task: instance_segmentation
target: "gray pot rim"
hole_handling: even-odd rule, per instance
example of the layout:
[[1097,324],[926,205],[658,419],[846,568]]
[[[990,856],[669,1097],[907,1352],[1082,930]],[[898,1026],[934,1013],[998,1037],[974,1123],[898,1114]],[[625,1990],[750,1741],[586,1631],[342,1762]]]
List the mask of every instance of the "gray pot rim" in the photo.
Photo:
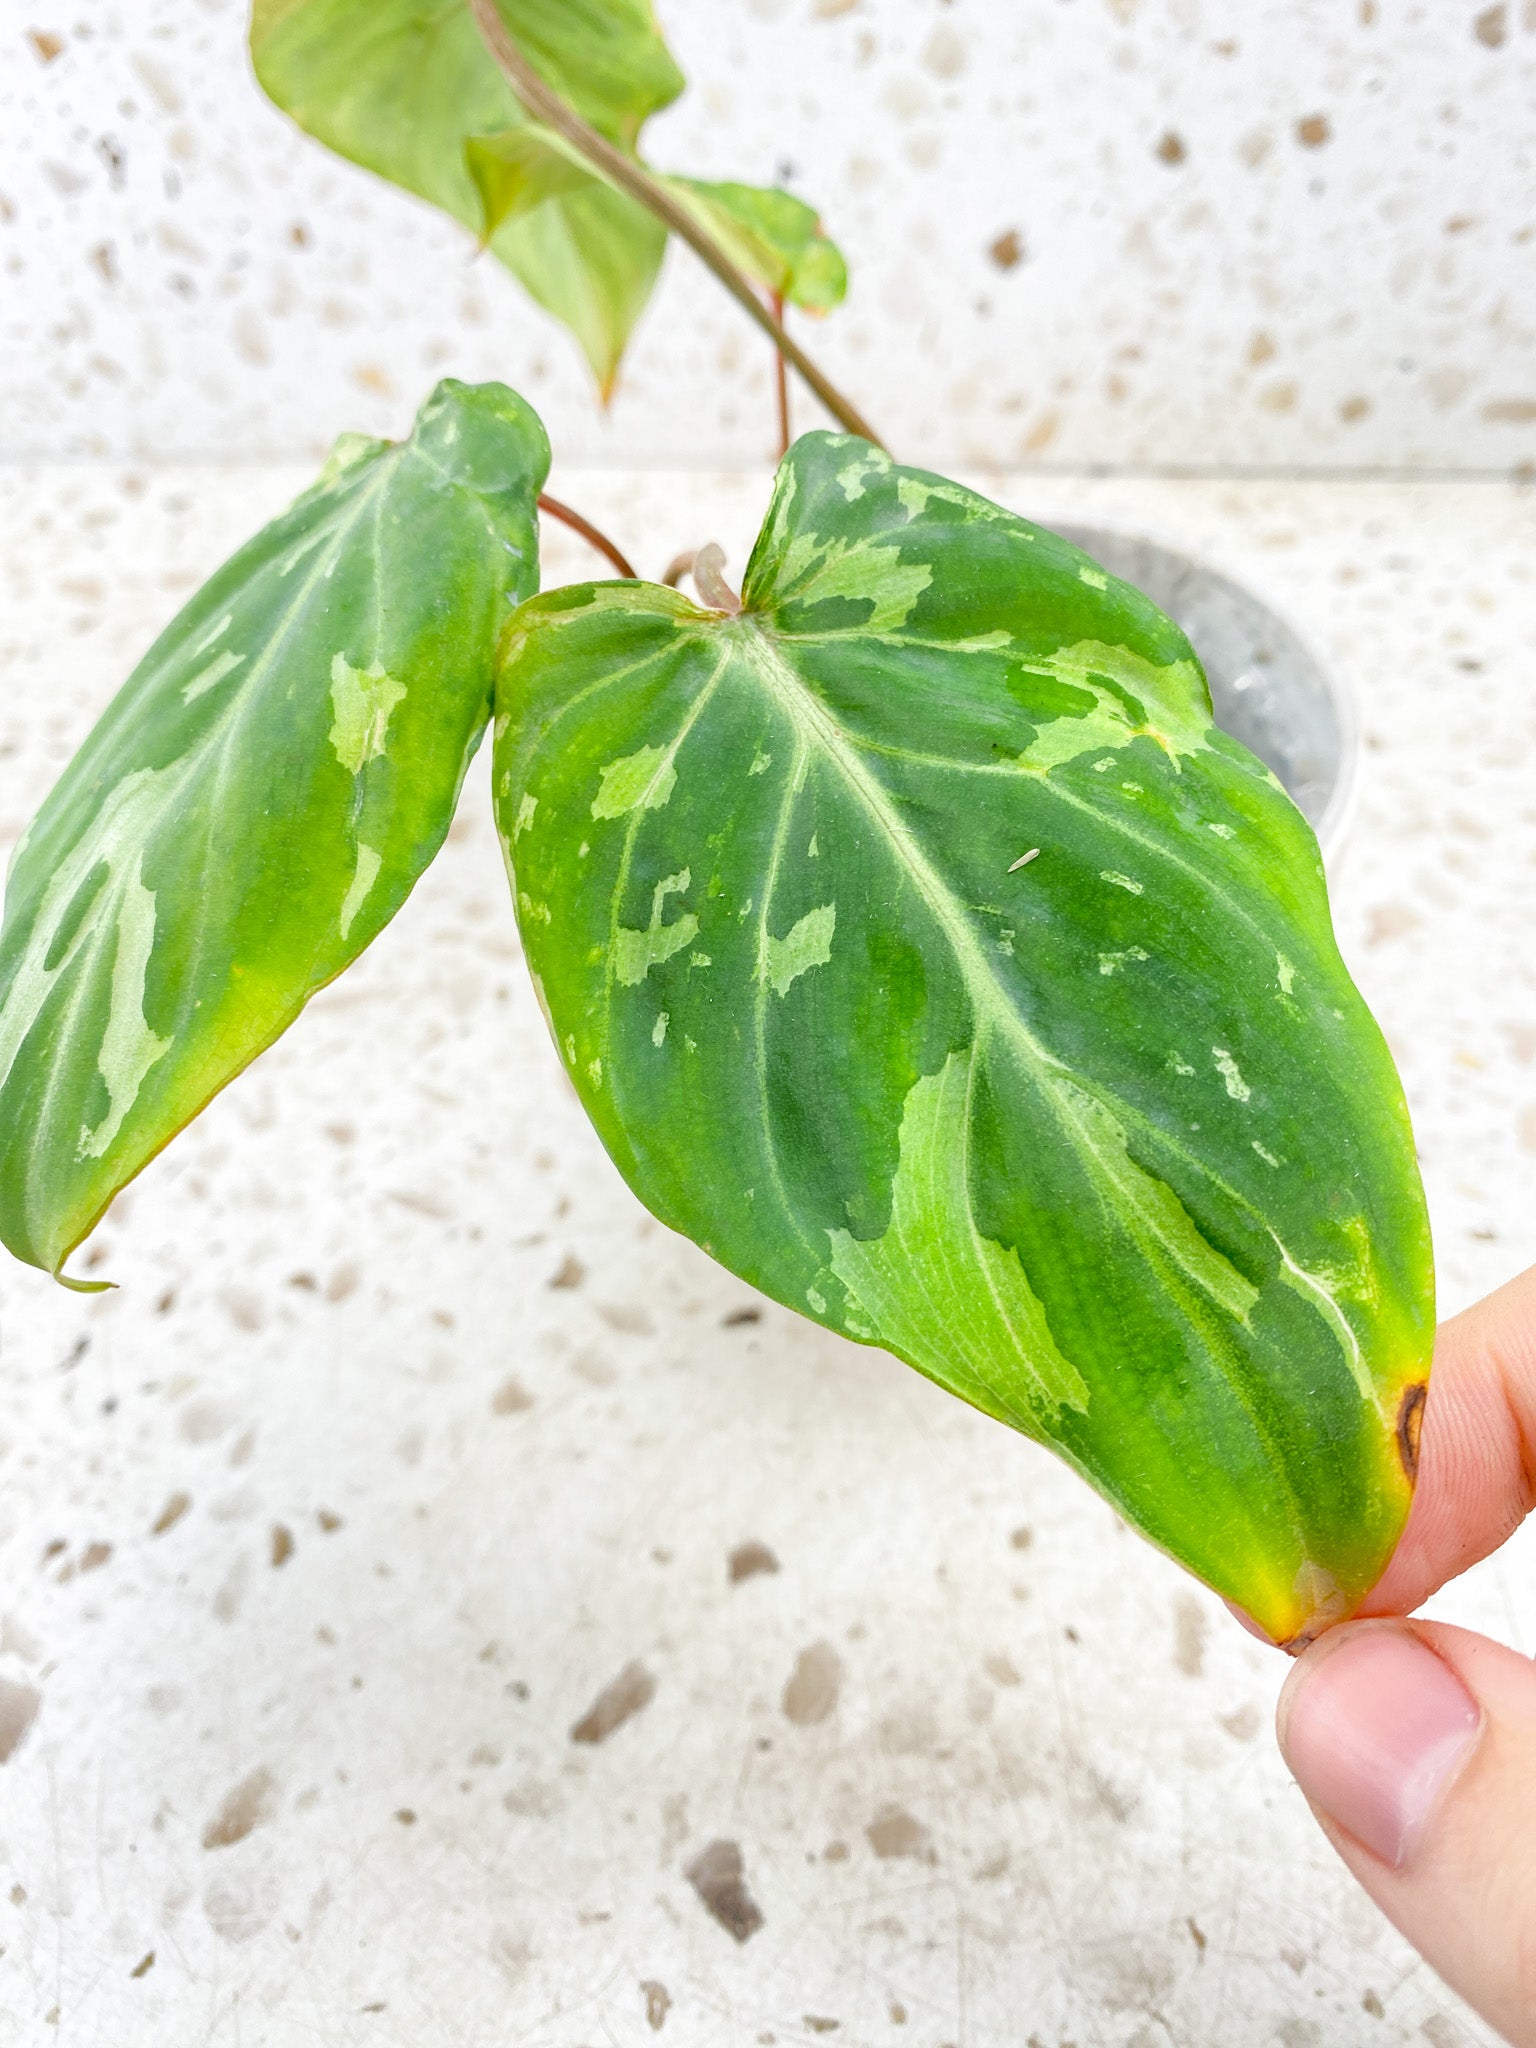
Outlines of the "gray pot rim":
[[1219,548],[1212,551],[1156,526],[1061,505],[1042,517],[1027,513],[1034,523],[1053,531],[1066,526],[1080,533],[1100,533],[1117,540],[1148,545],[1217,577],[1254,601],[1284,625],[1311,662],[1332,705],[1338,724],[1340,751],[1338,775],[1315,830],[1321,851],[1331,861],[1338,861],[1358,803],[1360,736],[1356,695],[1341,673],[1338,663],[1326,656],[1311,628],[1301,623],[1264,576],[1232,567]]

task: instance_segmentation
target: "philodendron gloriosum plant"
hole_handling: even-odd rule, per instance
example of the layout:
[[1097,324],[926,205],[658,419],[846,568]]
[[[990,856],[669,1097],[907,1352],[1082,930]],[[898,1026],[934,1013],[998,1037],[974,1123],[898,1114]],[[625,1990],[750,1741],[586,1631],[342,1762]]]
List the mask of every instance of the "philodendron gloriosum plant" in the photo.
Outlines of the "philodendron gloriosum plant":
[[824,307],[841,295],[842,261],[791,195],[659,177],[638,156],[640,125],[682,86],[643,0],[256,0],[251,42],[261,81],[314,134],[463,218],[573,330],[606,385],[673,230],[719,272],[853,433],[805,435],[781,464],[739,598],[707,549],[694,569],[701,601],[633,577],[538,593],[537,516],[549,449],[532,409],[502,385],[440,384],[400,445],[344,437],[317,484],[216,573],[154,645],[65,772],[13,858],[0,933],[0,1239],[56,1276],[123,1186],[379,932],[445,839],[469,761],[494,710],[493,798],[526,955],[562,1061],[615,1163],[649,1209],[769,1295],[837,1332],[887,1349],[987,1413],[1051,1445],[1153,1539],[1287,1643],[1353,1611],[1394,1548],[1412,1492],[1433,1322],[1428,1230],[1403,1098],[1384,1042],[1337,955],[1314,836],[1267,769],[1215,726],[1198,659],[1174,623],[1074,547],[950,481],[894,463],[754,293]]

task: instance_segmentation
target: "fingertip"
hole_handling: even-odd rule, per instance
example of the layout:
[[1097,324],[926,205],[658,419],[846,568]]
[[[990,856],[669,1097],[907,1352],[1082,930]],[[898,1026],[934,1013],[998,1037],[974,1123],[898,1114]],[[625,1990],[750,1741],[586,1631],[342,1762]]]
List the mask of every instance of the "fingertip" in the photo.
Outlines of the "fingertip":
[[1457,1674],[1411,1626],[1384,1620],[1341,1626],[1306,1651],[1289,1674],[1277,1708],[1277,1735],[1288,1767],[1311,1805],[1391,1869],[1401,1869],[1426,1831],[1446,1791],[1475,1746],[1483,1719],[1479,1704]]

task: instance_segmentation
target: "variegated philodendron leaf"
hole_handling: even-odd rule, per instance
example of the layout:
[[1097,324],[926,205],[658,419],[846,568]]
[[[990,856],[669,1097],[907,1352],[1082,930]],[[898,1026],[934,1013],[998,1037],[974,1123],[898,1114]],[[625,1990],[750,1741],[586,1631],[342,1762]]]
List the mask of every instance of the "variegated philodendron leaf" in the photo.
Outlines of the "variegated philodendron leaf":
[[[606,397],[613,387],[628,338],[655,285],[668,233],[648,211],[600,178],[549,129],[529,120],[483,44],[465,0],[254,0],[249,42],[257,77],[271,99],[309,133],[343,155],[437,205],[480,236],[535,300],[574,333]],[[497,0],[504,20],[526,57],[590,124],[633,156],[645,121],[681,94],[685,84],[657,28],[650,0]],[[847,284],[842,260],[805,203],[777,189],[667,180],[747,273],[795,303],[820,311],[838,302]]]
[[20,1257],[56,1273],[117,1192],[230,1079],[289,1025],[309,997],[351,962],[394,914],[446,836],[465,770],[489,715],[495,644],[511,608],[537,586],[536,498],[549,466],[545,434],[534,412],[506,386],[443,383],[423,408],[410,439],[398,445],[348,436],[315,486],[215,573],[153,646],[67,768],[12,859],[0,932],[0,1237]]
[[1071,546],[942,478],[899,467],[858,440],[814,433],[791,450],[750,564],[739,618],[642,584],[588,585],[535,597],[514,616],[498,687],[495,795],[527,953],[569,1075],[622,1172],[654,1213],[781,1302],[857,1340],[884,1346],[989,1414],[1051,1444],[1140,1528],[1285,1641],[1350,1611],[1381,1571],[1409,1504],[1433,1321],[1427,1223],[1404,1104],[1387,1049],[1336,953],[1314,836],[1264,766],[1213,726],[1208,691],[1187,640],[1150,603]]

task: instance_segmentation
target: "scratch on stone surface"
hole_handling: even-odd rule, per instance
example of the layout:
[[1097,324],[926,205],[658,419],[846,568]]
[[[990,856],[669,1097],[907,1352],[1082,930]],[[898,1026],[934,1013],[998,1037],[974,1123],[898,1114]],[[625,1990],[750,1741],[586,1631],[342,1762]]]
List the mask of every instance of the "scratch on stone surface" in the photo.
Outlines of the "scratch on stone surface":
[[743,1856],[738,1843],[718,1838],[707,1845],[685,1870],[685,1876],[712,1917],[739,1943],[744,1943],[764,1925],[764,1917],[746,1885]]
[[650,1703],[655,1694],[655,1680],[639,1660],[631,1660],[599,1694],[587,1711],[569,1730],[572,1743],[594,1745],[600,1743]]

